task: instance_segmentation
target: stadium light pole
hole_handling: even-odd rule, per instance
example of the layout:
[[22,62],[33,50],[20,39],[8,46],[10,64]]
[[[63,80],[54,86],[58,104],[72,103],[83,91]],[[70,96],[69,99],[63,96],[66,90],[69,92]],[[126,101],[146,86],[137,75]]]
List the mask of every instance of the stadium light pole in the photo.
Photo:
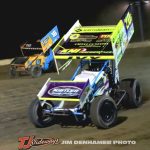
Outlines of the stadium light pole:
[[133,5],[137,7],[138,13],[139,26],[140,30],[140,40],[143,41],[144,41],[144,36],[143,23],[142,12],[141,8],[141,4],[143,0],[137,0],[134,2],[130,4]]
[[131,3],[130,2],[130,6],[134,6],[132,5],[137,6],[138,13],[139,23],[140,33],[141,39],[140,37],[141,41],[144,41],[144,33],[143,24],[143,20],[141,6],[142,5],[150,3],[150,1],[148,0],[136,0],[135,2]]

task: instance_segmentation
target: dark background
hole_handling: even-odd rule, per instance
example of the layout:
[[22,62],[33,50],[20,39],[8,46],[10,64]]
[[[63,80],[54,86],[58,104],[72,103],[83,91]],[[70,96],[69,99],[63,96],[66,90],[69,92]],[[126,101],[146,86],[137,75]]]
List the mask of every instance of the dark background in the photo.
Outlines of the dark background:
[[[61,36],[66,33],[69,29],[75,22],[75,21],[79,19],[82,25],[96,25],[113,24],[117,24],[122,15],[128,6],[128,4],[138,0],[56,0],[28,1],[29,0],[24,1],[20,0],[21,1],[13,1],[7,2],[9,1],[3,2],[0,6],[0,32],[1,36],[0,45],[0,59],[13,57],[21,55],[19,46],[24,42],[34,38],[35,39],[39,39],[43,37],[48,31],[56,25],[58,26],[59,30]],[[142,14],[142,22],[144,33],[144,39],[148,39],[150,36],[149,31],[150,23],[150,4],[145,4],[140,6]],[[134,14],[134,22],[136,31],[133,38],[133,41],[140,41],[141,37],[139,27],[139,18],[137,6],[134,6],[133,12]]]

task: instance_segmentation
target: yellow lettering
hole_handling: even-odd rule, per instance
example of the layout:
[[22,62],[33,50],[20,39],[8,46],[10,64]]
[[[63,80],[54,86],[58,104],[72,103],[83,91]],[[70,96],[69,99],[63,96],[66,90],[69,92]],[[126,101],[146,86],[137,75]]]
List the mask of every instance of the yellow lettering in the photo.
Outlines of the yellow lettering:
[[64,49],[60,52],[63,53],[77,53],[82,50],[80,49]]

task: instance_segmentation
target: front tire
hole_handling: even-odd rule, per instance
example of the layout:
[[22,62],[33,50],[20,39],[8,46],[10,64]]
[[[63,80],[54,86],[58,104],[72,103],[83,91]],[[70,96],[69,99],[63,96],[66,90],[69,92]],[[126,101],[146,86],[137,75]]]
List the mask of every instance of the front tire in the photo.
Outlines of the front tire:
[[90,114],[92,122],[94,123],[97,128],[102,128],[106,129],[109,128],[114,125],[117,119],[117,107],[114,101],[111,97],[107,96],[99,96],[97,97],[93,100],[93,101],[91,105]]
[[31,67],[30,72],[31,76],[34,78],[40,77],[42,74],[42,69],[40,65],[35,65]]
[[43,109],[50,109],[50,107],[52,108],[53,106],[50,102],[49,104],[51,105],[47,105],[46,107],[46,105],[42,107],[39,100],[35,99],[37,100],[33,100],[29,108],[29,117],[31,121],[36,127],[40,127],[41,128],[46,127],[52,125],[54,121],[54,117],[52,116],[47,116],[43,115]]

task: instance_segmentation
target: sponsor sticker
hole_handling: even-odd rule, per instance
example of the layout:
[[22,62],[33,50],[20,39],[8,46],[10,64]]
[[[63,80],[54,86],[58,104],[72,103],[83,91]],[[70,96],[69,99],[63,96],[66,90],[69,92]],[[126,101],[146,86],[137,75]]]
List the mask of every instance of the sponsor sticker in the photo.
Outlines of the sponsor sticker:
[[46,52],[59,38],[60,37],[59,34],[57,26],[55,26],[51,31],[46,34],[48,35],[46,35],[40,40],[43,51]]
[[55,87],[49,90],[48,93],[49,95],[53,96],[57,97],[55,96],[60,97],[70,97],[79,96],[82,90],[82,89],[79,88],[74,86],[57,86],[59,87]]
[[109,25],[105,26],[91,26],[83,27],[85,26],[77,28],[75,30],[76,33],[94,33],[109,32],[113,32],[115,28],[115,26],[113,25],[107,26]]

